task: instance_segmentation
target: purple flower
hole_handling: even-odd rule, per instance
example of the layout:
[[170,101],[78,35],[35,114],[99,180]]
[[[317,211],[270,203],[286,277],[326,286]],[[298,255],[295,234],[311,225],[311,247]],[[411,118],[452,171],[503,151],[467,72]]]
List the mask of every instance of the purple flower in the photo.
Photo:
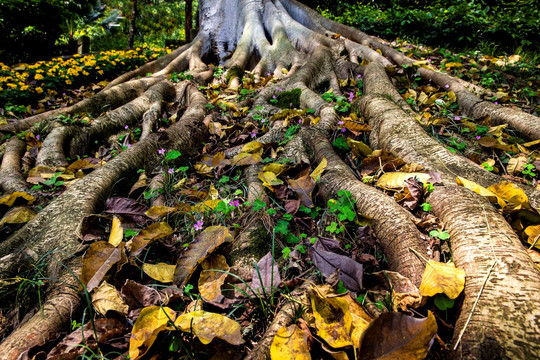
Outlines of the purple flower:
[[290,107],[292,108],[293,107],[293,103],[290,103]]
[[357,77],[359,79],[363,76],[360,74],[358,74]]
[[269,72],[268,71],[267,76],[270,76],[272,74]]
[[352,92],[350,92],[349,97],[349,102],[351,102],[352,104],[354,97],[354,93]]
[[341,119],[338,123],[338,125],[343,125],[344,123],[343,119],[342,121]]
[[261,118],[261,123],[263,123],[267,120],[263,118],[262,120]]
[[274,99],[276,99],[276,96],[274,95],[271,97]]
[[446,90],[447,89],[451,86],[447,84],[445,86]]
[[129,128],[128,124],[127,126],[126,124],[124,128],[127,130]]
[[127,144],[127,148],[130,148],[131,146],[131,144]]
[[36,140],[39,140],[41,138],[39,137],[41,136],[37,135],[35,136]]
[[169,174],[173,174],[174,172],[174,168],[169,168],[168,172]]
[[347,132],[346,131],[346,128],[342,128],[341,131],[343,133]]
[[477,140],[481,139],[481,137],[482,136],[478,135],[476,137]]
[[230,206],[238,207],[240,205],[239,200],[231,200],[229,203]]
[[281,88],[278,89],[279,92],[283,92],[283,89]]
[[455,115],[454,120],[458,121],[462,119],[458,116],[456,116]]
[[197,230],[202,230],[203,224],[204,224],[202,220],[198,220],[194,225],[194,229]]
[[256,137],[257,133],[256,132],[252,132],[251,135],[252,138]]
[[496,101],[493,103],[496,105],[498,105],[498,102]]
[[158,150],[158,154],[163,155],[165,153],[165,149],[164,148],[160,148],[162,149]]

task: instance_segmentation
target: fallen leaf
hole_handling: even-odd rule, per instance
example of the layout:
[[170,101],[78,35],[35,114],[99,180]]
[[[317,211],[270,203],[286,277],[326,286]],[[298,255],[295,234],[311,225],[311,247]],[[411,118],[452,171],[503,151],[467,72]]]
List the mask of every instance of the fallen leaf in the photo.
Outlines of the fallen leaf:
[[122,215],[125,218],[129,219],[129,220],[138,224],[142,224],[146,223],[149,219],[144,213],[149,209],[144,205],[139,203],[133,199],[117,197],[107,198],[105,213],[116,214]]
[[[270,172],[275,174],[275,176],[278,176],[290,168],[289,166],[282,164],[275,163],[271,163],[266,165],[262,168],[262,172]],[[260,179],[260,174],[259,177]]]
[[406,186],[405,181],[410,178],[414,178],[423,184],[427,183],[431,177],[428,173],[414,173],[392,172],[387,172],[382,175],[377,181],[376,186],[388,190],[398,190],[402,189]]
[[279,269],[276,262],[273,258],[271,251],[262,258],[258,262],[253,271],[251,288],[255,292],[254,296],[259,296],[263,294],[271,294],[273,293],[272,289],[276,289],[281,282],[280,274],[279,273]]
[[173,310],[167,307],[155,306],[143,308],[133,327],[129,347],[129,358],[135,360],[143,356],[150,348],[156,339],[159,332],[169,329],[170,330],[176,329],[169,324],[169,321],[174,322],[176,314]]
[[300,197],[302,205],[308,207],[312,207],[313,203],[311,197],[312,191],[314,190],[316,183],[314,179],[310,176],[308,171],[306,171],[301,173],[297,179],[289,179],[287,180],[289,188],[296,192]]
[[239,323],[231,319],[220,314],[203,311],[193,311],[179,316],[174,323],[174,324],[183,331],[191,333],[198,337],[202,344],[208,344],[216,337],[221,339],[233,345],[240,345],[244,343],[241,332],[241,327]]
[[370,155],[373,151],[369,146],[364,143],[360,141],[354,140],[350,138],[347,138],[346,140],[351,150],[356,156],[360,156],[364,157]]
[[174,277],[174,272],[176,267],[175,265],[171,265],[164,263],[153,264],[143,263],[142,269],[148,276],[157,281],[164,283],[168,283],[172,282]]
[[456,268],[453,263],[443,263],[429,260],[427,264],[424,272],[419,290],[422,296],[433,296],[439,293],[444,293],[451,299],[455,299],[463,291],[465,283],[465,271],[462,269]]
[[358,352],[358,360],[377,359],[424,359],[427,355],[431,342],[437,331],[437,323],[433,314],[428,311],[428,318],[420,319],[396,312],[382,314],[370,324],[365,331],[361,341],[360,349]]
[[154,288],[143,285],[128,279],[120,291],[123,298],[129,307],[130,310],[158,305],[167,305],[171,299],[178,298],[181,294],[179,290],[168,287],[161,291]]
[[287,327],[285,326],[279,329],[275,335],[271,345],[270,352],[271,360],[290,360],[294,359],[303,360],[311,360],[310,350],[308,344],[308,334],[297,326],[294,324]]
[[329,345],[334,348],[339,348],[353,345],[350,335],[352,324],[352,319],[347,301],[338,297],[325,297],[314,287],[310,292],[310,297],[317,335],[323,339]]
[[218,247],[226,242],[231,242],[233,237],[225,226],[210,226],[203,230],[185,249],[178,260],[174,276],[174,284],[181,288],[185,286],[198,265]]
[[113,310],[125,316],[128,312],[129,306],[123,301],[115,287],[109,284],[104,280],[101,285],[95,291],[92,296],[92,305],[101,315],[105,315],[109,310]]
[[255,153],[256,154],[248,153],[241,153],[234,156],[231,162],[231,165],[236,166],[242,166],[253,165],[262,162],[262,158],[259,154]]
[[109,243],[114,246],[116,247],[122,242],[123,238],[124,231],[122,227],[121,222],[119,218],[115,216],[113,216],[112,226],[109,238]]
[[273,191],[273,186],[279,185],[283,185],[283,181],[277,178],[276,174],[270,171],[259,171],[258,174],[258,178],[262,181],[264,186]]
[[516,158],[510,158],[507,165],[507,172],[511,175],[521,174],[521,173],[524,169],[524,165],[528,164],[528,160],[527,156],[520,156]]
[[319,180],[321,175],[324,171],[327,165],[327,160],[324,156],[318,165],[309,176],[316,182]]
[[219,307],[224,299],[224,297],[221,291],[221,287],[225,282],[228,275],[229,267],[224,256],[220,254],[212,254],[204,260],[201,264],[202,271],[198,281],[198,286],[199,292],[204,301],[209,302]]
[[530,245],[534,244],[534,247],[540,249],[540,225],[532,225],[527,227],[524,231],[524,232],[528,237],[527,241]]
[[352,319],[352,326],[350,334],[351,339],[354,344],[359,344],[362,336],[364,332],[372,321],[373,320],[366,312],[356,299],[352,298],[350,294],[346,294],[340,298],[347,302],[349,307],[348,309],[351,315]]
[[34,211],[27,207],[22,206],[18,207],[15,207],[9,210],[3,217],[0,221],[0,228],[6,224],[22,224],[27,222],[31,220],[36,214]]
[[491,191],[485,188],[474,182],[468,180],[464,178],[458,176],[456,179],[456,183],[474,192],[487,198],[490,202],[494,203],[498,203],[501,208],[503,208],[506,206],[506,202],[501,198]]
[[121,249],[118,248],[104,241],[99,241],[92,243],[83,256],[82,263],[82,268],[81,279],[82,283],[86,285],[86,290],[90,292],[97,287],[105,275],[111,268],[113,265],[121,259]]
[[341,255],[327,251],[320,247],[316,245],[310,248],[311,256],[313,263],[327,279],[339,270],[339,278],[347,289],[358,293],[363,287],[362,283],[363,279],[363,266],[352,259],[348,256]]
[[504,208],[505,212],[510,212],[517,211],[523,209],[531,209],[527,195],[524,192],[519,186],[511,182],[507,181],[500,181],[502,182],[489,186],[487,189],[495,194],[507,202],[506,206]]
[[149,244],[154,241],[169,235],[173,233],[173,231],[169,224],[165,222],[159,222],[151,225],[144,229],[137,235],[131,240],[131,257],[133,258],[139,255],[144,248]]
[[263,144],[259,142],[255,141],[251,141],[253,142],[246,143],[246,144],[242,146],[241,152],[244,153],[248,153],[252,154],[256,153],[260,155],[260,152],[263,147]]
[[20,199],[22,199],[26,200],[26,204],[29,205],[33,204],[33,203],[36,199],[35,197],[25,192],[13,192],[13,193],[5,195],[1,197],[0,198],[0,205],[5,205],[9,207],[12,207],[15,202]]

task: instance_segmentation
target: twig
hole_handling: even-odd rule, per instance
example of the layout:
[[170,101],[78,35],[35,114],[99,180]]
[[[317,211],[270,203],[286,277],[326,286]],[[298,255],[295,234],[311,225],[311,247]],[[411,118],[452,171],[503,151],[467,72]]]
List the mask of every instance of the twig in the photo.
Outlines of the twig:
[[480,297],[484,289],[488,279],[494,267],[497,263],[499,261],[495,260],[491,266],[485,278],[481,288],[478,294],[474,304],[470,312],[466,322],[463,328],[460,333],[457,341],[455,345],[453,350],[455,351],[459,345],[459,344],[464,333],[469,323]]

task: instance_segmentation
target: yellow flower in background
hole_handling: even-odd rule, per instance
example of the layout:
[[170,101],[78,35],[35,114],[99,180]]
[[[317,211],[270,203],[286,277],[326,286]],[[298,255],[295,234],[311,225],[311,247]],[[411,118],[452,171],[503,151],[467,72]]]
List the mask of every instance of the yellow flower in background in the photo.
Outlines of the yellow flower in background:
[[69,85],[73,84],[72,83],[71,80],[67,79],[69,80],[65,80],[65,83]]
[[12,83],[8,83],[7,86],[11,89],[16,89],[17,87],[17,85]]
[[101,75],[103,75],[104,71],[103,73],[103,70],[98,70],[98,73]]
[[35,80],[42,80],[44,78],[41,74],[37,74],[34,76]]
[[37,87],[36,86],[35,91],[39,94],[43,93],[43,89],[41,87]]
[[87,76],[90,74],[85,70],[83,70],[82,73],[83,75]]

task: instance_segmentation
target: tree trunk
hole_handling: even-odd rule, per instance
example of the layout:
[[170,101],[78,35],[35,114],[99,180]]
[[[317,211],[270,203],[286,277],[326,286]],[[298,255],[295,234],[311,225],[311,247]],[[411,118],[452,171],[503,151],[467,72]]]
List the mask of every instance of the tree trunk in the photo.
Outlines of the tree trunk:
[[132,0],[132,7],[130,23],[129,31],[128,44],[128,48],[131,49],[133,48],[135,35],[137,31],[136,18],[137,20],[138,12],[138,0]]
[[[454,260],[466,273],[465,297],[454,336],[457,358],[530,358],[538,355],[540,307],[538,301],[540,274],[526,254],[516,234],[493,206],[466,189],[454,187],[456,173],[487,187],[502,179],[467,159],[451,153],[427,134],[416,122],[414,112],[402,98],[386,74],[385,67],[411,63],[410,59],[380,40],[359,31],[328,20],[295,0],[200,0],[198,9],[201,30],[191,41],[191,1],[186,1],[186,40],[191,42],[165,56],[117,78],[97,95],[71,106],[36,115],[0,127],[0,132],[13,134],[50,124],[50,129],[36,158],[37,166],[63,167],[69,164],[68,158],[87,155],[123,129],[142,126],[141,140],[66,189],[17,232],[0,243],[0,279],[14,277],[22,266],[51,253],[48,277],[66,280],[59,285],[50,287],[44,307],[45,319],[38,313],[0,342],[0,359],[15,359],[29,349],[46,343],[67,327],[68,320],[81,309],[75,288],[80,270],[80,257],[86,248],[74,233],[84,216],[101,211],[108,196],[117,190],[120,179],[127,188],[137,180],[139,169],[161,173],[161,148],[181,151],[183,164],[194,163],[189,157],[207,151],[208,126],[220,116],[219,111],[209,112],[209,100],[197,88],[212,83],[233,92],[247,82],[265,82],[242,119],[242,125],[257,123],[255,112],[264,114],[268,132],[256,139],[263,144],[275,144],[285,139],[286,120],[269,121],[279,109],[271,101],[282,92],[300,88],[299,108],[313,110],[318,122],[311,125],[304,123],[279,151],[296,165],[309,164],[314,168],[325,158],[329,163],[318,184],[323,199],[335,198],[338,190],[348,190],[355,200],[357,213],[372,218],[375,235],[387,258],[391,270],[398,271],[419,286],[424,268],[423,263],[409,249],[413,249],[426,258],[430,256],[425,234],[415,225],[417,219],[388,195],[358,180],[357,172],[341,159],[332,146],[332,137],[341,119],[333,106],[320,97],[330,87],[337,96],[342,94],[339,80],[365,75],[365,95],[355,102],[358,112],[372,127],[370,138],[371,147],[388,151],[410,163],[415,162],[442,174],[444,185],[436,189],[430,199],[435,213],[450,230]],[[471,84],[428,69],[419,69],[423,77],[454,90],[462,111],[476,118],[488,115],[497,123],[506,123],[531,139],[540,139],[538,118],[518,110],[491,106],[479,100],[467,88],[476,89]],[[26,190],[28,186],[22,175],[21,158],[26,150],[26,141],[14,136],[3,148],[0,185],[5,193]],[[270,228],[268,216],[256,217],[228,249],[240,273],[260,257],[260,250],[249,244],[252,235]],[[257,176],[260,167],[253,165],[245,173],[252,202],[265,196],[263,187]],[[57,116],[83,114],[96,115],[87,127],[68,126],[56,121]],[[164,108],[176,103],[177,113],[167,128],[156,129]],[[287,324],[295,309],[288,302],[268,333],[274,333],[279,325]],[[129,44],[132,48],[136,29],[137,3],[133,0]],[[539,191],[523,186],[534,208],[540,208]],[[174,84],[168,80],[174,72],[192,75],[194,80]],[[261,359],[268,352],[269,338],[265,338],[252,357]],[[221,79],[215,80],[212,62],[228,69]],[[229,159],[240,152],[241,145],[222,150]],[[165,177],[157,174],[149,187],[159,187]],[[361,59],[370,63],[360,67]]]
[[192,39],[191,40],[192,27],[193,17],[192,0],[189,0],[185,1],[185,38],[186,42],[190,42]]

